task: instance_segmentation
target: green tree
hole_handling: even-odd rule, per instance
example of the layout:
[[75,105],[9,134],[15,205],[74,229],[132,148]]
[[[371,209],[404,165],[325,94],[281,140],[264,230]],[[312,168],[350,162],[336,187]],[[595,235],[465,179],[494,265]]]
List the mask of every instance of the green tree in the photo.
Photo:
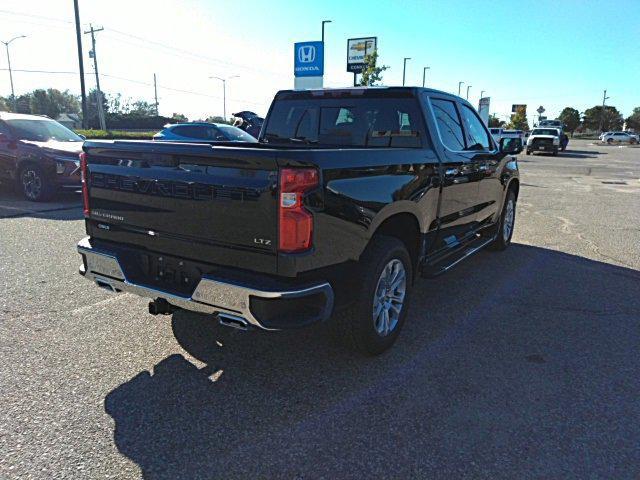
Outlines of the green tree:
[[188,118],[184,115],[179,113],[173,113],[171,119],[173,121],[177,123],[181,123],[188,122]]
[[[30,114],[32,113],[31,109],[31,105],[32,93],[26,93],[21,95],[17,96],[16,101],[16,107],[15,111],[18,113]],[[13,101],[11,98],[7,100],[9,100],[12,107],[12,111],[14,111],[13,106]]]
[[131,115],[140,116],[155,116],[156,110],[154,105],[144,100],[138,100],[131,103],[131,108],[129,112]]
[[[98,101],[97,103],[98,94],[97,89],[93,88],[87,96],[87,123],[90,129],[100,129],[100,123],[98,115]],[[106,117],[110,114],[109,106],[110,108],[109,96],[102,91],[102,103],[105,116]],[[107,127],[108,127],[109,120],[107,117]]]
[[371,53],[366,55],[364,59],[365,67],[362,73],[360,83],[361,86],[373,86],[382,81],[382,73],[391,67],[387,66],[388,65],[377,66],[378,56],[377,50],[375,50]]
[[55,119],[62,113],[78,113],[80,109],[78,99],[67,91],[62,92],[56,89],[37,89],[32,92],[30,100],[30,107],[31,113],[35,114],[46,115],[51,118]]
[[233,122],[224,119],[223,117],[219,116],[210,116],[206,118],[205,122],[211,123],[215,123],[232,124]]
[[512,115],[511,120],[507,128],[518,130],[528,130],[529,128],[528,122],[526,114],[526,108],[520,106],[516,111],[516,113]]
[[635,107],[637,108],[634,108],[633,112],[626,120],[626,127],[635,131],[640,131],[640,107]]
[[0,97],[0,112],[2,111],[6,112],[10,111],[10,103],[9,99],[2,97]]
[[558,118],[564,125],[567,131],[571,132],[572,136],[574,132],[580,124],[580,115],[579,111],[573,108],[569,107],[565,107],[560,114]]
[[603,113],[602,106],[598,105],[588,109],[584,113],[584,124],[587,129],[592,130],[598,130],[600,127],[601,118],[602,120],[602,127],[601,131],[611,131],[620,130],[622,127],[624,122],[623,117],[615,106],[606,106]]
[[491,128],[499,128],[504,126],[505,122],[499,119],[496,114],[492,114],[489,116],[488,123],[488,127]]

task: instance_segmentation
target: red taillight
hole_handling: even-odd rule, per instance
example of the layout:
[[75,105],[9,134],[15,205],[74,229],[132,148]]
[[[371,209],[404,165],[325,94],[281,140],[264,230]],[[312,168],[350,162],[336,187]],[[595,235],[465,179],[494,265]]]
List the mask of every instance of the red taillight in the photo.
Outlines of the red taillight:
[[318,171],[312,168],[285,168],[280,171],[279,218],[279,251],[291,253],[307,250],[312,246],[313,216],[302,206],[303,194],[315,188],[319,185]]
[[83,206],[83,210],[84,216],[88,218],[90,214],[88,183],[87,157],[87,155],[85,152],[81,152],[79,156],[80,160],[81,182],[82,188]]

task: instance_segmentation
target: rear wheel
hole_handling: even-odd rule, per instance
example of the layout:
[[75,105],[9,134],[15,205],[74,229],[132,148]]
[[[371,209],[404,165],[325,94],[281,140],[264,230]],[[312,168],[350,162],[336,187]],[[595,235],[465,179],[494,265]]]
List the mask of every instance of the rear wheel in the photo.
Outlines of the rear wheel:
[[507,193],[500,218],[495,240],[490,246],[491,249],[501,251],[506,249],[510,245],[515,225],[516,203],[516,197],[514,191],[510,189]]
[[18,178],[18,186],[23,196],[28,200],[36,202],[41,202],[49,200],[53,196],[54,190],[50,181],[46,176],[40,166],[36,165],[27,165],[21,168]]
[[351,306],[335,314],[330,325],[334,338],[354,350],[367,355],[377,355],[390,348],[396,340],[405,321],[413,281],[413,268],[410,256],[404,244],[396,238],[382,235],[375,235],[360,261],[361,278],[358,287],[354,293],[355,301]]

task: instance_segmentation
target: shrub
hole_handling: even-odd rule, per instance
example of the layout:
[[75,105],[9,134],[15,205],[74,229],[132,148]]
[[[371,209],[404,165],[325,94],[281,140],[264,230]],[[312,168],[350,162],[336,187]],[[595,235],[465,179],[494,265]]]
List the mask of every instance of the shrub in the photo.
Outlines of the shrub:
[[95,130],[76,130],[76,133],[83,135],[88,139],[115,139],[138,140],[150,140],[157,131],[135,131],[109,130]]

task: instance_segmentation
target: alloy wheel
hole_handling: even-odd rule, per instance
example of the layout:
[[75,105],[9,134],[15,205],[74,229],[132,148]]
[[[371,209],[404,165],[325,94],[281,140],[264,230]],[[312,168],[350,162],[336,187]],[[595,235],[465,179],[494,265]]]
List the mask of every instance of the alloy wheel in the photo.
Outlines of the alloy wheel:
[[378,280],[374,296],[373,307],[373,321],[375,330],[380,336],[384,337],[388,335],[395,329],[398,324],[406,296],[407,278],[406,271],[403,263],[398,259],[392,259],[383,269]]
[[513,199],[509,199],[506,205],[505,209],[505,213],[503,221],[503,238],[504,242],[508,242],[512,233],[513,229],[514,222],[515,216],[515,207]]
[[24,195],[33,200],[37,199],[40,195],[42,190],[42,180],[36,171],[29,169],[25,169],[23,172],[21,177]]

